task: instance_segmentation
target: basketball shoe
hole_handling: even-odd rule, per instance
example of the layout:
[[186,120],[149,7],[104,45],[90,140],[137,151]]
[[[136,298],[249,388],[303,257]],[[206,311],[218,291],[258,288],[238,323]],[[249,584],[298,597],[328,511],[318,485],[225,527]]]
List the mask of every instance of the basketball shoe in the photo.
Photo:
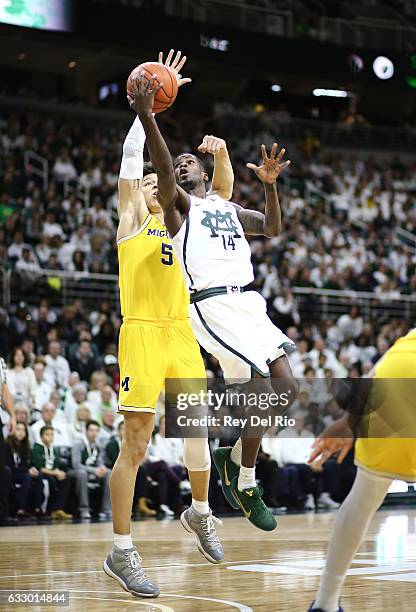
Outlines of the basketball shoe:
[[241,491],[238,488],[238,475],[231,480],[230,488],[236,501],[246,517],[253,525],[264,531],[272,531],[277,527],[277,523],[273,515],[262,500],[261,496],[263,492],[261,488],[257,486],[248,488]]
[[239,470],[239,466],[233,462],[230,455],[231,453],[232,447],[220,447],[213,451],[213,458],[221,479],[221,484],[224,495],[228,502],[234,509],[238,509],[240,506],[236,501],[231,490],[231,482],[234,477],[238,477]]
[[126,591],[137,597],[158,597],[160,591],[158,587],[148,579],[141,564],[142,560],[136,547],[128,549],[122,549],[114,545],[112,550],[104,561],[103,566],[105,573],[116,580],[121,586]]
[[183,526],[189,533],[194,533],[197,539],[197,546],[201,553],[212,563],[221,563],[224,558],[224,551],[215,529],[214,521],[223,524],[220,520],[213,516],[211,511],[207,514],[200,514],[191,506],[183,512],[180,519]]

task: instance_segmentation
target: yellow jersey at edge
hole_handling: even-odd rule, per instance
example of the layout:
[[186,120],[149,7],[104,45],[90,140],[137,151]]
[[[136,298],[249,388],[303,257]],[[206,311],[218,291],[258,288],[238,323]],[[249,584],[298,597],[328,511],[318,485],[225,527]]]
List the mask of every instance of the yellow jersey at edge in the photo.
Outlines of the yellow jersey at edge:
[[187,319],[189,315],[189,297],[182,276],[180,266],[174,254],[173,248],[165,226],[155,217],[149,214],[137,232],[118,241],[119,279],[121,310],[123,317],[148,320]]

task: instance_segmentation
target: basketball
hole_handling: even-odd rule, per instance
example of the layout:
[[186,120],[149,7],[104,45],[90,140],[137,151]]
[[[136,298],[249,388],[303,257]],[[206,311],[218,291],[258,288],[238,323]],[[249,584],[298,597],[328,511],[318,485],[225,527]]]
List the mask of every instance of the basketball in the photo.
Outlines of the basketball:
[[128,95],[133,95],[132,90],[133,84],[132,80],[137,77],[143,72],[145,77],[149,82],[155,74],[158,84],[163,83],[162,87],[157,93],[154,100],[153,109],[153,113],[159,113],[164,111],[170,107],[175,101],[178,91],[178,87],[176,75],[174,71],[164,65],[157,62],[145,62],[133,69],[128,78],[126,87]]

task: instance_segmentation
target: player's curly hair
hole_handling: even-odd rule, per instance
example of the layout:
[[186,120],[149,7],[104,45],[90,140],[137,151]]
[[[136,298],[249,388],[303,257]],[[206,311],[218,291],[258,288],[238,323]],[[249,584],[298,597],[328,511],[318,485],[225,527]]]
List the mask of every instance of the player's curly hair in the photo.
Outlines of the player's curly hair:
[[143,177],[147,176],[147,175],[155,173],[155,170],[151,162],[149,161],[148,161],[144,163],[143,168]]

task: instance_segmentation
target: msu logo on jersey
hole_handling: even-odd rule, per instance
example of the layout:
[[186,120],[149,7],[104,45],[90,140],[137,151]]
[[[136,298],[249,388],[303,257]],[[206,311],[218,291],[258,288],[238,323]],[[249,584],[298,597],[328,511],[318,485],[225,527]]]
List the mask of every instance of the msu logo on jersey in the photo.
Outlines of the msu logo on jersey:
[[219,236],[218,232],[229,232],[233,233],[235,238],[240,238],[241,236],[238,232],[238,228],[232,216],[232,212],[221,213],[221,211],[217,210],[213,213],[204,209],[205,216],[200,223],[204,226],[207,227],[211,230],[211,237],[217,237]]

